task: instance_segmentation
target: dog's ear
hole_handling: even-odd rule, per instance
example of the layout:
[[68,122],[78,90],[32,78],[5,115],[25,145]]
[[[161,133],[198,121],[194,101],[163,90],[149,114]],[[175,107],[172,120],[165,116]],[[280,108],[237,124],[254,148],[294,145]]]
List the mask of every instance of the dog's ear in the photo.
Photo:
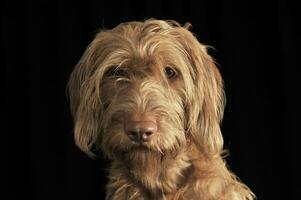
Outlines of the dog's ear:
[[223,115],[225,99],[224,96],[223,81],[219,71],[210,55],[208,55],[206,46],[198,42],[198,41],[193,34],[183,27],[179,39],[184,48],[187,53],[186,54],[190,63],[190,71],[194,87],[192,90],[191,94],[187,94],[186,110],[187,118],[187,131],[192,140],[200,149],[204,153],[212,155],[221,154],[223,147],[223,140],[220,129],[220,125]]
[[91,157],[95,156],[91,149],[98,146],[96,144],[99,140],[101,135],[100,132],[100,121],[102,114],[102,103],[99,97],[99,87],[102,74],[97,72],[99,64],[99,60],[100,54],[97,50],[99,51],[99,43],[101,43],[101,37],[100,33],[94,41],[90,44],[86,50],[78,63],[71,74],[68,84],[68,90],[69,94],[71,111],[74,121],[74,134],[75,142],[80,149],[84,152]]

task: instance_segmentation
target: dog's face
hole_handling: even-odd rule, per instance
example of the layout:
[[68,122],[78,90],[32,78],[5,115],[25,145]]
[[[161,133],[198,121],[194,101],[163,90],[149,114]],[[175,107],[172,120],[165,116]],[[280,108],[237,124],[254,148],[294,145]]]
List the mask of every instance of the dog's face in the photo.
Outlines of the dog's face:
[[198,42],[196,38],[185,28],[172,21],[148,20],[144,22],[134,22],[121,24],[115,28],[98,33],[75,68],[70,78],[69,89],[72,112],[75,122],[75,139],[79,147],[85,152],[92,156],[91,150],[93,146],[97,148],[101,147],[105,154],[112,159],[120,159],[141,160],[141,156],[146,154],[159,155],[164,155],[177,152],[188,145],[194,144],[207,155],[218,153],[222,150],[223,141],[220,132],[219,123],[222,117],[224,107],[222,81],[219,73],[212,59],[206,52],[206,47]]

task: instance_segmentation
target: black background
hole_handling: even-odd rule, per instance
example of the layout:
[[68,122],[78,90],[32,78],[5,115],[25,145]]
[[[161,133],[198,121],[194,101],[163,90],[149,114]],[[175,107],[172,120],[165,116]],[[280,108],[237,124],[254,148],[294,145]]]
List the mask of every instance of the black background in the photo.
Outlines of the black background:
[[2,122],[1,151],[7,170],[1,172],[6,177],[4,189],[9,198],[38,200],[69,199],[75,200],[92,199],[104,199],[104,193],[107,161],[100,159],[95,161],[90,159],[77,149],[73,142],[72,123],[66,92],[66,85],[70,73],[99,28],[112,28],[123,21],[142,20],[151,17],[161,19],[174,19],[182,24],[188,21],[192,23],[194,32],[202,43],[213,46],[216,50],[211,50],[210,54],[216,58],[225,81],[227,104],[222,129],[225,141],[225,147],[231,152],[227,160],[230,168],[252,189],[259,199],[297,199],[297,169],[296,164],[298,139],[297,135],[298,117],[300,109],[299,95],[300,89],[297,85],[299,81],[300,33],[297,29],[300,25],[298,7],[293,2],[287,1],[220,1],[205,0],[201,1],[186,0],[162,1],[155,0],[151,1],[64,1],[54,0],[52,1],[22,1],[18,2],[6,1],[1,3],[1,84],[4,88],[1,93]]

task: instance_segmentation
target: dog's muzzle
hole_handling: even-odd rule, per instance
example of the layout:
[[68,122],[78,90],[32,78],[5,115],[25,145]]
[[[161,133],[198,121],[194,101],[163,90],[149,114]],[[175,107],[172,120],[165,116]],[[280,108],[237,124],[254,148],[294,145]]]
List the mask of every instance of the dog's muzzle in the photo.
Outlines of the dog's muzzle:
[[130,119],[125,121],[124,127],[124,131],[127,136],[128,136],[130,140],[136,143],[144,143],[149,141],[157,134],[158,128],[155,118],[151,116],[141,115],[135,115],[130,118]]
[[157,124],[153,122],[149,121],[130,121],[125,124],[125,132],[130,139],[135,142],[139,143],[148,142],[157,132]]

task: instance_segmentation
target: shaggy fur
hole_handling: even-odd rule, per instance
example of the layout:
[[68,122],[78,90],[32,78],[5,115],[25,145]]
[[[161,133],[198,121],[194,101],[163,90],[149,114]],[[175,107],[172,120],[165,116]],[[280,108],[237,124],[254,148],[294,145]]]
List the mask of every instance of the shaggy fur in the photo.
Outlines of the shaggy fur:
[[[69,91],[71,103],[71,108],[75,124],[75,140],[78,146],[92,158],[93,152],[101,149],[106,156],[112,160],[107,188],[106,200],[239,200],[254,199],[253,193],[228,170],[222,156],[223,152],[223,140],[219,125],[223,117],[224,103],[223,81],[213,60],[207,53],[206,46],[198,42],[189,29],[189,23],[181,27],[176,21],[164,21],[151,19],[143,22],[135,22],[123,23],[112,29],[99,32],[87,49],[72,73],[69,82]],[[137,122],[150,122],[155,128],[154,134],[145,142],[140,143],[132,140],[125,130],[128,123]]]

